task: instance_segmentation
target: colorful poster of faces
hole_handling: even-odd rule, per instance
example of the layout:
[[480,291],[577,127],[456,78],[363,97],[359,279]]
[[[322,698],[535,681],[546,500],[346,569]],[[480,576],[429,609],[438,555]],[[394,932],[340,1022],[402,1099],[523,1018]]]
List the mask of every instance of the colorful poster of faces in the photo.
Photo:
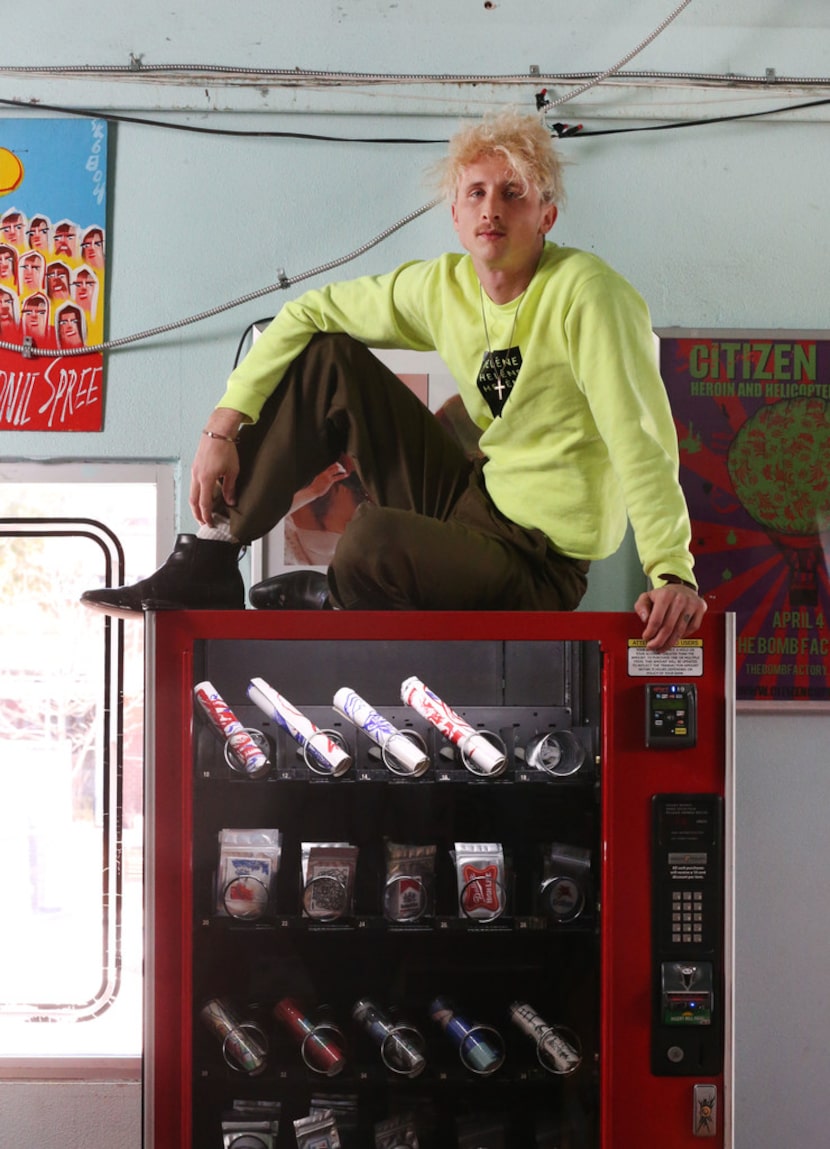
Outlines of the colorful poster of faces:
[[103,359],[105,284],[108,257],[106,227],[107,124],[102,119],[55,119],[0,119],[0,430],[101,430],[103,415]]

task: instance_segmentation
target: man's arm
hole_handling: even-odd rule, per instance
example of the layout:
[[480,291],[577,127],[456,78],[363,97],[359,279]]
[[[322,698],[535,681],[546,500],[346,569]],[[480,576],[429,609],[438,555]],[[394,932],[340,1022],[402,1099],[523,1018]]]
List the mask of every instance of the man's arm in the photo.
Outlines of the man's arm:
[[320,333],[348,335],[370,347],[398,347],[429,351],[433,347],[421,316],[424,295],[423,282],[431,263],[416,261],[385,274],[332,283],[310,291],[285,304],[232,373],[219,405],[244,413],[252,421],[256,421],[265,402],[277,387],[289,365],[303,352],[314,335]]
[[[430,263],[415,261],[386,274],[329,284],[318,290],[309,291],[284,306],[231,375],[225,392],[208,420],[192,468],[190,505],[199,524],[213,524],[213,506],[217,482],[221,482],[223,498],[228,505],[234,505],[239,466],[235,443],[240,424],[257,421],[264,401],[276,389],[286,370],[317,332],[347,333],[370,346],[407,347],[423,351],[432,347],[427,330],[415,324],[423,296],[423,273],[429,274]],[[407,307],[405,313],[398,311],[398,295]],[[404,280],[409,286],[398,290]]]
[[229,505],[235,505],[235,485],[239,470],[239,462],[236,441],[241,424],[248,421],[247,417],[238,411],[228,408],[217,408],[211,413],[201,437],[191,472],[190,505],[196,519],[201,525],[213,526],[213,509],[217,483],[221,484],[223,499]]
[[643,636],[650,650],[665,651],[699,627],[708,606],[691,583],[693,562],[689,547],[691,530],[685,498],[679,482],[677,437],[667,395],[658,368],[647,306],[631,286],[614,274],[594,278],[569,322],[576,376],[582,381],[597,427],[607,448],[623,493],[644,570],[655,586],[638,597],[634,609],[645,626]]

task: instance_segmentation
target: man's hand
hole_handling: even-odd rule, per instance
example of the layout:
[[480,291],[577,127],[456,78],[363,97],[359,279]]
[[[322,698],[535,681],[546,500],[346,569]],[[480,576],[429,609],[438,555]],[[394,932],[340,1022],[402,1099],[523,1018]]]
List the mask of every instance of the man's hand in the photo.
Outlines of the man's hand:
[[667,651],[681,639],[697,630],[707,609],[707,603],[691,588],[679,583],[664,585],[645,592],[638,597],[634,609],[640,619],[645,625],[642,637],[646,642],[647,649],[660,653]]
[[190,506],[196,520],[202,525],[213,526],[213,509],[217,484],[221,484],[222,497],[228,506],[235,505],[235,484],[240,469],[237,448],[234,442],[241,422],[246,418],[238,412],[227,409],[217,409],[210,417],[205,429],[221,437],[213,438],[205,434],[201,437],[191,471]]

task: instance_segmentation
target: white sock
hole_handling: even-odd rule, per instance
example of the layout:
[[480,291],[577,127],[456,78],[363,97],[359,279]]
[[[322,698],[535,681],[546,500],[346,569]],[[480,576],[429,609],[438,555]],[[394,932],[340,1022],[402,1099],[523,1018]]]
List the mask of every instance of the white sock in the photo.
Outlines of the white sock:
[[197,538],[201,539],[231,543],[238,542],[231,534],[229,520],[224,518],[217,518],[214,521],[215,526],[211,527],[204,525],[200,526],[197,532]]

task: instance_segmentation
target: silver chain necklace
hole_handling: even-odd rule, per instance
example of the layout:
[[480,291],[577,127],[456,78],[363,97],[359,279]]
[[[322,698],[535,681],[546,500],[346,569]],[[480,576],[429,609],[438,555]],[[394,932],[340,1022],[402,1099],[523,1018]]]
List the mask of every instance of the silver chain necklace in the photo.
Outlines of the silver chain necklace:
[[[493,360],[493,356],[488,326],[486,317],[484,299],[484,293],[481,283],[479,283],[480,301],[481,312],[487,346],[487,357],[492,364]],[[518,316],[522,300],[521,297],[514,313],[512,326],[508,343],[508,351],[513,345],[513,339],[515,334]],[[502,377],[501,372],[497,369],[495,388],[500,399],[502,398],[502,394],[505,387]]]

